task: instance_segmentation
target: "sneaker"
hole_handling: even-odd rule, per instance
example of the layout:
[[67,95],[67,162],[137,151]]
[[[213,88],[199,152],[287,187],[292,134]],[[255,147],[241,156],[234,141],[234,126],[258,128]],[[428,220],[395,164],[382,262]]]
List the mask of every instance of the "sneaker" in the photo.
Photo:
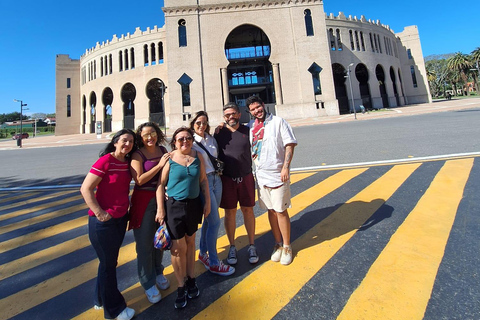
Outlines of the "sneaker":
[[256,247],[254,245],[250,245],[248,249],[249,258],[249,262],[252,264],[253,264],[257,263],[259,259],[257,254]]
[[230,246],[230,247],[227,259],[228,264],[233,265],[235,265],[237,262],[237,254],[236,247],[234,246]]
[[198,258],[203,264],[208,271],[210,268],[210,266],[208,254],[203,254],[199,253],[199,257]]
[[156,285],[153,285],[153,286],[145,291],[146,296],[150,303],[154,304],[159,302],[161,299],[161,295]]
[[94,305],[94,309],[97,310],[102,310],[103,308],[103,306],[98,305]]
[[185,284],[183,287],[178,287],[177,292],[177,297],[175,301],[175,307],[176,309],[180,309],[184,308],[187,304],[187,292]]
[[281,258],[283,250],[283,249],[282,245],[277,243],[278,244],[275,244],[271,257],[271,261],[275,262],[279,262]]
[[289,246],[283,248],[283,251],[280,262],[283,265],[289,265],[292,261],[293,255],[291,246]]
[[200,294],[199,288],[197,287],[195,278],[192,278],[188,277],[186,282],[186,286],[188,295],[188,298],[192,299],[198,297]]
[[116,318],[118,320],[129,320],[133,318],[135,314],[135,310],[131,308],[126,307]]
[[156,278],[156,283],[159,289],[161,290],[165,290],[169,288],[170,286],[169,280],[162,274],[158,274]]
[[220,265],[214,265],[210,266],[209,271],[215,274],[221,275],[224,276],[228,276],[234,273],[235,272],[235,268],[229,265],[225,265],[221,260],[219,264]]

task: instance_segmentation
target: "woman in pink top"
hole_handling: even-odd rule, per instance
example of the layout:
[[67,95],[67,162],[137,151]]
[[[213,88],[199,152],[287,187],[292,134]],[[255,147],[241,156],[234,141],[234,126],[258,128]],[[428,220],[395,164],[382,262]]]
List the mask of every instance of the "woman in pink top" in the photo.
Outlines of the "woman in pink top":
[[161,295],[158,289],[165,290],[170,286],[169,281],[163,274],[164,267],[162,264],[163,250],[158,250],[153,247],[153,239],[158,225],[155,221],[157,207],[156,196],[157,183],[162,169],[168,161],[169,155],[165,147],[160,146],[165,143],[165,138],[157,124],[153,122],[148,122],[140,125],[136,132],[136,139],[139,149],[133,154],[131,164],[131,173],[135,182],[135,186],[131,201],[129,229],[133,229],[136,244],[137,260],[137,270],[140,283],[144,289],[148,300],[152,303],[158,303],[161,299]]
[[123,241],[126,230],[128,216],[130,183],[132,178],[129,168],[129,160],[135,148],[135,133],[129,129],[122,129],[114,135],[111,141],[100,154],[100,158],[96,161],[87,175],[81,187],[81,192],[89,209],[89,237],[99,259],[99,266],[94,301],[96,309],[104,309],[104,318],[126,320],[131,319],[136,312],[132,309],[127,307],[124,299],[117,286],[116,269],[119,251]]

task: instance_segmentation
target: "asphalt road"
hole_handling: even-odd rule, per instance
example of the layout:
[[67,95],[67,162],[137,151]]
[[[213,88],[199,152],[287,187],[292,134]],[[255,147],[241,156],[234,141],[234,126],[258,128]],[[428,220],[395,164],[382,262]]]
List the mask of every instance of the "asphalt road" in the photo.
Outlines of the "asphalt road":
[[[435,113],[405,117],[377,119],[299,127],[294,128],[298,142],[291,168],[299,168],[376,161],[380,161],[461,153],[480,152],[480,109],[473,109]],[[0,151],[2,166],[0,166],[0,188],[5,188],[40,185],[64,185],[80,183],[97,157],[102,144],[80,146]]]

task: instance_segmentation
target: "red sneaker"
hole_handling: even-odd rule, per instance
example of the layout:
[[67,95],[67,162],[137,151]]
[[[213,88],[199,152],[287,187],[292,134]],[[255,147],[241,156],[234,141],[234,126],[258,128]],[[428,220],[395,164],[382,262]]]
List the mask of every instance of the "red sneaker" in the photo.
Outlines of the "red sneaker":
[[201,255],[203,254],[199,253],[199,258],[198,256],[199,262],[200,260],[208,271],[210,268],[209,259],[208,254]]
[[225,265],[221,260],[219,265],[212,266],[211,265],[209,269],[212,273],[224,276],[228,276],[234,273],[235,272],[235,268],[229,265]]

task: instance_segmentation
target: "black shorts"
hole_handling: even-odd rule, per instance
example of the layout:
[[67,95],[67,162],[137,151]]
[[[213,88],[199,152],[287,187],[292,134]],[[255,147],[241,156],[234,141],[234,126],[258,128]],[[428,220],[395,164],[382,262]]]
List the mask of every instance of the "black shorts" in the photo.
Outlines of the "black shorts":
[[166,222],[168,230],[172,239],[182,239],[185,235],[192,236],[198,229],[198,224],[202,223],[203,209],[203,205],[200,196],[194,199],[176,200],[170,197],[166,202]]

